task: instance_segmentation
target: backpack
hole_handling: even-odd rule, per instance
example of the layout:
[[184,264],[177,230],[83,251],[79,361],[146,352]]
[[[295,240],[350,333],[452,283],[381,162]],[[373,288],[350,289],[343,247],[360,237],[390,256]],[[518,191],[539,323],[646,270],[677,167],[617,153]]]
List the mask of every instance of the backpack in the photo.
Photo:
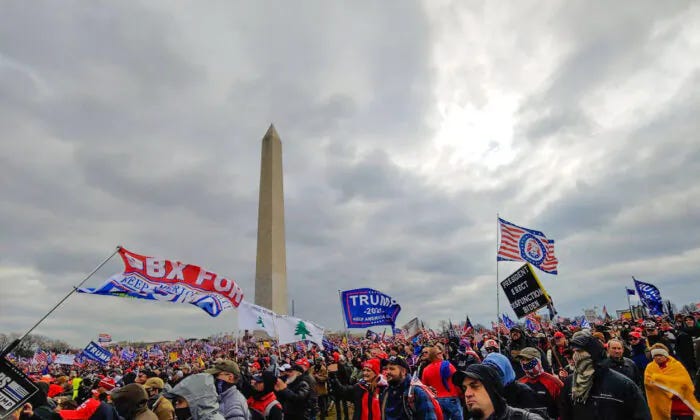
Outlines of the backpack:
[[407,394],[407,400],[408,404],[405,408],[410,417],[414,419],[415,407],[415,388],[417,387],[422,389],[428,398],[433,407],[437,420],[443,420],[443,415],[442,410],[436,398],[436,394],[433,389],[422,383],[417,377],[412,377]]

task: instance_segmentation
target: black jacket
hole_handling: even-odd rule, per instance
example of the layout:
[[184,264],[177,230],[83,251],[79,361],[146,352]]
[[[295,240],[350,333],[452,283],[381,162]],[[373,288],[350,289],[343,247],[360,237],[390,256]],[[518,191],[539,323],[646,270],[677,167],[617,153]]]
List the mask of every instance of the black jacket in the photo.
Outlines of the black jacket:
[[[503,412],[499,414],[495,414],[493,417],[494,420],[546,420],[538,414],[534,413],[521,409],[507,406]],[[468,413],[465,418],[468,420],[473,419]]]
[[309,418],[314,411],[313,400],[313,388],[307,378],[308,375],[299,375],[292,383],[288,384],[286,389],[276,392],[277,399],[283,406],[285,420],[303,420]]
[[508,384],[504,387],[503,396],[505,398],[507,405],[513,407],[527,409],[537,408],[538,405],[536,393],[527,385],[517,381],[515,381]]
[[561,404],[559,412],[562,420],[575,419],[587,420],[591,419],[600,420],[651,420],[651,414],[640,389],[627,377],[604,366],[597,366],[589,396],[584,404],[574,404],[572,396],[572,385],[573,375],[566,378],[560,400]]
[[601,362],[601,366],[607,367],[620,373],[632,380],[640,389],[644,389],[643,381],[643,377],[635,362],[628,358],[624,357],[619,360],[614,360],[610,358],[605,359]]
[[[361,420],[363,412],[367,414],[367,418],[372,419],[372,410],[371,408],[372,396],[368,395],[366,399],[364,397],[370,391],[366,383],[362,382],[352,385],[344,385],[340,384],[335,376],[330,376],[329,381],[337,392],[337,395],[344,400],[352,401],[354,405],[354,409],[353,420]],[[375,392],[379,391],[378,396],[382,389],[378,388]],[[363,398],[365,400],[365,404],[363,404]],[[373,419],[377,420],[381,419]]]
[[685,328],[679,329],[676,339],[676,352],[678,360],[685,366],[692,378],[693,374],[694,375],[697,368],[697,362],[695,358],[695,352],[693,338],[700,336],[700,328],[696,327],[691,328]]

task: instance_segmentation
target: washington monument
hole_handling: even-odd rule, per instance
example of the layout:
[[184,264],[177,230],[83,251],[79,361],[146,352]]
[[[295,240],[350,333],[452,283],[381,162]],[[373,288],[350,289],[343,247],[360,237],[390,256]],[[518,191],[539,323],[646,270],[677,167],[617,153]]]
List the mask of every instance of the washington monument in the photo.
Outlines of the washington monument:
[[282,145],[278,134],[273,125],[271,125],[262,140],[258,223],[255,286],[255,304],[269,309],[279,314],[287,314],[286,244],[285,239]]

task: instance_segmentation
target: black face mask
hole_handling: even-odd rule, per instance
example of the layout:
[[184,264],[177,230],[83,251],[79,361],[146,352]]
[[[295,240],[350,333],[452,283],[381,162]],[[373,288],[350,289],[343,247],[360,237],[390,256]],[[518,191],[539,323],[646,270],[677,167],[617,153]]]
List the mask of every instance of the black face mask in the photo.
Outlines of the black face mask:
[[233,383],[230,383],[221,379],[216,379],[215,383],[216,389],[218,394],[222,394],[234,385]]
[[183,408],[176,408],[175,411],[175,415],[177,420],[187,420],[191,418],[191,413],[189,407],[185,407]]

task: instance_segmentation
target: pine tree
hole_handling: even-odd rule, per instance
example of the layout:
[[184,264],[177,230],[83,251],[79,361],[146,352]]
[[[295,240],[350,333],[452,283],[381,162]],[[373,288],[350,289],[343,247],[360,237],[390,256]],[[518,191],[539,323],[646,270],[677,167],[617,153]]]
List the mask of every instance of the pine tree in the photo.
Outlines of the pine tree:
[[265,325],[263,321],[261,316],[258,316],[258,318],[256,324],[260,325],[264,330],[265,326]]
[[296,326],[295,330],[294,335],[301,335],[301,339],[306,341],[306,336],[312,336],[312,335],[308,329],[303,321],[299,321]]

